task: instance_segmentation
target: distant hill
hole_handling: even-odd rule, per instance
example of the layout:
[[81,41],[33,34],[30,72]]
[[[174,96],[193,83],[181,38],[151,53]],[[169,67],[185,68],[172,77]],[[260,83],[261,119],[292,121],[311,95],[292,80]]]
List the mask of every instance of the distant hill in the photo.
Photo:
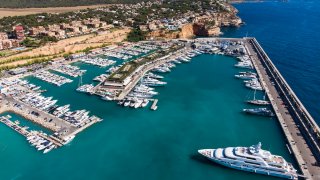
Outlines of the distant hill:
[[105,4],[124,3],[135,3],[144,1],[146,0],[0,0],[0,8],[22,8],[41,7],[58,7],[75,6],[94,5],[101,4]]

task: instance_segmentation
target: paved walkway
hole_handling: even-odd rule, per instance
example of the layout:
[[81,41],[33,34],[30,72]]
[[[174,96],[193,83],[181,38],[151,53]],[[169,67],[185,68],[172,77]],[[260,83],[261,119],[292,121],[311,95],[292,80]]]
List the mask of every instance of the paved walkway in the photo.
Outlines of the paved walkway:
[[252,59],[260,78],[262,85],[265,87],[266,91],[278,118],[280,124],[285,134],[289,144],[293,152],[303,174],[309,179],[320,179],[320,167],[316,165],[317,163],[316,159],[311,150],[305,138],[302,134],[301,128],[294,120],[292,114],[291,116],[292,110],[288,109],[288,104],[285,103],[285,97],[281,96],[276,88],[275,83],[277,83],[274,79],[269,76],[268,70],[262,62],[263,60],[257,55],[257,51],[253,49],[253,43],[248,41],[246,44],[247,49],[252,56]]

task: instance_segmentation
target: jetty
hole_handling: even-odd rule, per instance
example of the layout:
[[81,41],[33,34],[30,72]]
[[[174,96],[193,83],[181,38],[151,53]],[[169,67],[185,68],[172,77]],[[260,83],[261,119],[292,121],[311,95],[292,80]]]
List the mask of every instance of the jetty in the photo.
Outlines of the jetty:
[[[26,138],[32,134],[34,134],[34,132],[32,132],[28,131],[26,127],[23,127],[21,126],[17,123],[12,122],[8,117],[3,116],[1,117],[0,118],[0,122],[1,122],[15,131],[22,135]],[[36,134],[41,137],[51,142],[57,146],[59,147],[63,145],[61,142],[54,139],[50,137],[43,133],[37,132]]]
[[152,110],[157,110],[158,106],[157,107],[158,99],[155,99],[153,102],[152,106],[151,107]]
[[8,117],[6,117],[2,116],[1,118],[0,116],[0,122],[1,122],[17,132],[22,135],[26,137],[31,133],[25,128],[20,126],[16,123],[13,122],[8,119]]
[[287,140],[287,144],[294,156],[298,164],[301,171],[306,179],[320,179],[320,131],[319,127],[282,76],[266,53],[255,38],[245,38],[243,39],[248,54],[251,58],[254,66],[259,76],[261,82],[271,103],[277,118]]
[[[41,133],[35,133],[39,136],[53,143],[58,147],[60,147],[67,143],[70,137],[74,137],[79,133],[96,123],[99,122],[99,119],[93,119],[88,123],[83,126],[79,127],[49,113],[30,106],[11,97],[5,97],[3,96],[0,102],[0,114],[7,112],[12,112],[21,116],[28,120],[33,122],[55,133],[52,135],[48,135]],[[18,124],[13,123],[6,118],[0,117],[2,122],[4,123],[26,137],[31,133],[25,129],[16,125]],[[23,106],[23,108],[19,108],[13,104],[19,104]]]

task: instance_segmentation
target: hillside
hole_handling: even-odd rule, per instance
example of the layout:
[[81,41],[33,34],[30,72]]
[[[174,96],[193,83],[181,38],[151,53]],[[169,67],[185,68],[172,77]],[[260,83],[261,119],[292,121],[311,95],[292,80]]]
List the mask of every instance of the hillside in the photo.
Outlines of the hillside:
[[22,8],[41,7],[57,7],[76,6],[94,5],[99,4],[105,4],[124,3],[135,3],[140,2],[145,0],[1,0],[0,7],[1,8]]

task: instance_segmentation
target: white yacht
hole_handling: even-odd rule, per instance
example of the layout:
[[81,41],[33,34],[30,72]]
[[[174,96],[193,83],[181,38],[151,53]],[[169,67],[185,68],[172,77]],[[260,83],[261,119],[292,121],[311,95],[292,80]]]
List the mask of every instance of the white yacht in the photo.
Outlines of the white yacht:
[[199,153],[214,162],[227,167],[245,171],[266,175],[274,176],[289,179],[298,179],[298,175],[292,164],[288,163],[283,157],[276,155],[271,154],[269,151],[263,150],[261,149],[261,145],[260,141],[257,145],[253,145],[249,147],[232,147],[213,149],[206,149],[198,150]]

